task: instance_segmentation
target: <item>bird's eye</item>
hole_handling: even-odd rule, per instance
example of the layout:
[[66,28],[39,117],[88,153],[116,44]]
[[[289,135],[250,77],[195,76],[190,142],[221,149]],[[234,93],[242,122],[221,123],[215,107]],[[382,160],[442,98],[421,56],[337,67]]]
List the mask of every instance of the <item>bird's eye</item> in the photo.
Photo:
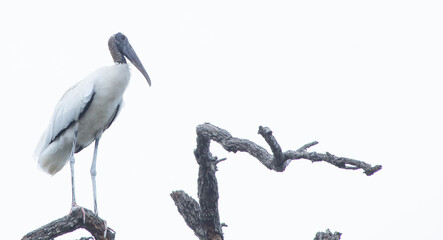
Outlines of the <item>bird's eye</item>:
[[124,40],[122,41],[126,40],[126,37],[124,35],[121,35],[121,40]]

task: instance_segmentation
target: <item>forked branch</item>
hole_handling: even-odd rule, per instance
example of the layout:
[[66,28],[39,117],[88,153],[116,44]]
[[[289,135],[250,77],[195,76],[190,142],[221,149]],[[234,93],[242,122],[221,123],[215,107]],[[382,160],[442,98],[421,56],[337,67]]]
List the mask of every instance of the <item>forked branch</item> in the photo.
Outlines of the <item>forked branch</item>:
[[215,173],[217,169],[217,164],[224,159],[219,160],[213,156],[209,149],[211,140],[220,144],[223,148],[229,152],[246,152],[253,156],[269,169],[279,172],[283,172],[292,160],[306,159],[315,162],[323,161],[343,169],[353,170],[362,169],[367,176],[369,176],[380,170],[383,166],[379,165],[373,166],[367,163],[357,160],[342,157],[338,157],[329,153],[324,153],[308,152],[307,149],[319,143],[317,142],[312,142],[305,145],[296,150],[290,150],[283,152],[280,146],[269,128],[260,126],[258,132],[265,140],[271,149],[272,155],[266,149],[251,141],[246,139],[235,138],[227,131],[211,124],[206,123],[197,126],[197,147],[194,152],[199,167],[198,186],[198,202],[182,191],[174,191],[171,195],[177,207],[179,212],[183,217],[188,226],[192,229],[197,237],[202,240],[206,240],[223,239],[222,228],[223,224],[220,224],[218,206],[218,185]]
[[263,137],[270,147],[273,154],[268,153],[266,149],[249,140],[232,137],[230,133],[223,129],[217,127],[208,123],[197,126],[197,135],[206,139],[217,141],[225,150],[236,153],[237,151],[246,152],[258,159],[261,163],[271,170],[279,172],[283,172],[292,160],[306,159],[315,162],[323,161],[340,168],[352,170],[360,169],[364,170],[364,173],[369,176],[381,169],[381,165],[372,166],[364,162],[348,158],[338,157],[327,152],[327,153],[308,152],[307,149],[319,143],[315,141],[303,146],[296,150],[290,150],[283,152],[280,146],[269,128],[260,126],[258,133]]

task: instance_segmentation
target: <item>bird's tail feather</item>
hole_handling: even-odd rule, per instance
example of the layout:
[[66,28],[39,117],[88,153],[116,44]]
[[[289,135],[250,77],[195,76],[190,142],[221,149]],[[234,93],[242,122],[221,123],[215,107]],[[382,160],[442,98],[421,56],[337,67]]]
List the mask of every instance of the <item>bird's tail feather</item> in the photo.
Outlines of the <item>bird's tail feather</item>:
[[53,175],[60,171],[65,165],[69,159],[72,147],[68,144],[61,144],[57,141],[55,141],[50,144],[43,150],[38,158],[38,164],[42,170],[52,175]]
[[39,160],[40,156],[45,149],[46,149],[50,142],[49,140],[48,131],[45,131],[41,137],[39,142],[34,152],[34,159]]

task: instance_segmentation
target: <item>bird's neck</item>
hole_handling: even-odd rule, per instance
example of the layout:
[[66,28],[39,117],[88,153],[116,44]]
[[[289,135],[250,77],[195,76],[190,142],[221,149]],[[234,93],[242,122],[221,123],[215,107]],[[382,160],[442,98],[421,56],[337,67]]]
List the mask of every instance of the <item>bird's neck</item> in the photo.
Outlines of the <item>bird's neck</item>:
[[126,59],[125,58],[116,45],[114,41],[109,40],[108,43],[109,49],[112,57],[115,63],[126,63]]

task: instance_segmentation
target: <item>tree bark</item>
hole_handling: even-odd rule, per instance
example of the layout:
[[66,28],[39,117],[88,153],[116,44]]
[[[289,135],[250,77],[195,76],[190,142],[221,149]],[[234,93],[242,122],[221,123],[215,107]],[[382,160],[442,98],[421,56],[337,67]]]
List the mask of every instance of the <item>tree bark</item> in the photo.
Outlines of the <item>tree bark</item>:
[[[367,176],[370,176],[381,169],[382,165],[371,166],[370,164],[357,160],[341,157],[337,157],[327,152],[325,153],[308,152],[307,149],[319,143],[317,142],[312,142],[305,145],[296,150],[290,150],[283,152],[280,146],[269,128],[260,126],[258,132],[265,140],[271,149],[272,154],[262,147],[251,141],[246,139],[235,138],[227,131],[211,124],[207,123],[197,126],[197,147],[194,151],[195,157],[199,165],[198,186],[198,202],[183,191],[175,191],[170,194],[179,212],[182,216],[186,223],[200,240],[223,240],[222,226],[225,224],[220,224],[220,220],[218,208],[218,185],[215,173],[217,170],[217,164],[225,159],[219,159],[210,153],[210,142],[214,141],[220,144],[223,148],[229,152],[247,152],[252,156],[257,159],[267,168],[279,172],[283,172],[292,160],[306,159],[315,162],[323,161],[342,169],[353,170],[362,169]],[[335,235],[339,239],[340,235]]]
[[49,223],[25,235],[21,240],[48,240],[76,230],[80,228],[83,228],[89,232],[97,240],[115,240],[115,232],[111,229],[106,226],[106,221],[101,219],[90,210],[83,208],[79,207],[72,210],[72,212],[65,216]]
[[341,233],[337,232],[332,233],[328,228],[326,231],[327,232],[317,232],[316,236],[315,236],[314,240],[340,240],[341,236]]

